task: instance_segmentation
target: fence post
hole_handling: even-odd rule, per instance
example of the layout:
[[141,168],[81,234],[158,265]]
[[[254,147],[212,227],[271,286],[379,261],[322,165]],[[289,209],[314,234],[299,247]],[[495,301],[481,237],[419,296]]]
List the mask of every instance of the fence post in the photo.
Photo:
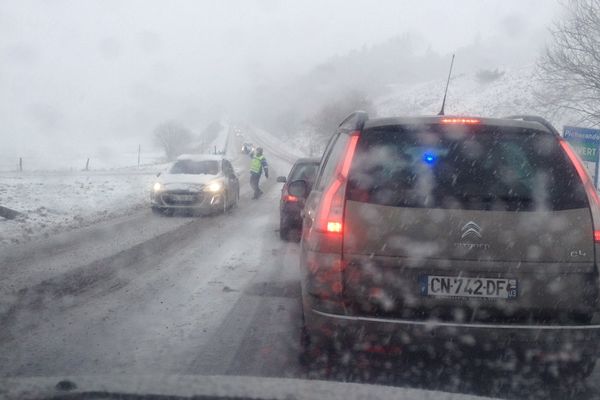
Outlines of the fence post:
[[87,159],[85,169],[87,172],[89,169],[89,163],[90,159],[88,157]]
[[19,159],[19,172],[22,172],[23,170],[23,161],[21,156]]

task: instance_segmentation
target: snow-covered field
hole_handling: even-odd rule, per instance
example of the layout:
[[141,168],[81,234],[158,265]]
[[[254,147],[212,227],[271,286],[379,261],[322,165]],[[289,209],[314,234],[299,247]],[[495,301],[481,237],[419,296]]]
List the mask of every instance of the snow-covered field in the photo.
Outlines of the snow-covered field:
[[109,171],[47,172],[0,172],[0,204],[23,214],[12,221],[0,217],[0,246],[23,242],[35,237],[48,236],[57,232],[89,225],[104,220],[127,214],[148,204],[149,192],[157,171],[165,167],[155,166],[141,170],[127,169]]
[[[453,77],[449,87],[445,110],[446,115],[467,115],[499,118],[517,114],[533,114],[543,116],[555,125],[560,132],[564,124],[577,124],[579,118],[575,115],[570,115],[566,113],[549,115],[541,108],[536,98],[536,92],[540,92],[541,86],[535,78],[535,65],[526,65],[521,67],[498,70],[499,74],[498,78],[486,80],[480,79],[476,73],[456,73]],[[418,82],[408,85],[391,85],[387,94],[373,100],[378,117],[426,115],[434,115],[439,113],[443,96],[445,81],[440,80],[425,82]]]
[[[450,84],[446,106],[446,114],[466,114],[495,117],[499,117],[518,112],[522,114],[536,112],[534,95],[535,85],[533,81],[533,65],[520,68],[502,71],[503,75],[494,80],[483,82],[477,79],[476,74],[455,74]],[[379,116],[418,115],[433,115],[439,113],[444,90],[445,81],[440,80],[421,82],[409,85],[391,85],[389,94],[375,100],[375,105]]]
[[[14,219],[7,219],[0,216],[0,248],[24,242],[39,237],[46,237],[59,232],[87,226],[103,221],[129,214],[149,206],[149,195],[157,173],[166,169],[169,164],[146,164],[138,168],[132,167],[116,168],[121,164],[117,163],[110,169],[84,171],[74,170],[7,172],[0,172],[0,205],[23,214]],[[226,150],[229,133],[229,125],[225,124],[211,145],[222,151]],[[153,153],[154,159],[158,159],[157,155]]]

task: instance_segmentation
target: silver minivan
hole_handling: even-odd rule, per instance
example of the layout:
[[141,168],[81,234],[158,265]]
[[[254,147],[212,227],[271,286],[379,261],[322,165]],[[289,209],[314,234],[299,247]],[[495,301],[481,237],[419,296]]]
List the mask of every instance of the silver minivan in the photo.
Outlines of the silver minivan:
[[[440,352],[494,349],[500,354],[511,349],[525,362],[560,364],[562,372],[586,376],[592,371],[597,353],[600,328],[598,263],[600,236],[599,202],[597,193],[577,155],[549,123],[538,117],[517,117],[502,119],[437,116],[433,117],[371,119],[359,111],[346,118],[331,139],[325,151],[316,180],[305,206],[301,250],[303,316],[309,353],[317,354],[347,348],[355,350],[386,349],[393,353],[434,347]],[[301,195],[306,188],[302,181],[290,182],[289,193]]]

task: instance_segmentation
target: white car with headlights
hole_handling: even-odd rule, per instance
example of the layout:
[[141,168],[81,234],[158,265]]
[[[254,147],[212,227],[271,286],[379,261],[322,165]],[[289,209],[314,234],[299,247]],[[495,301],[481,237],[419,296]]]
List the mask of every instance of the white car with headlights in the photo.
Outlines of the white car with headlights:
[[218,211],[224,211],[237,205],[239,198],[239,181],[230,161],[219,155],[180,155],[165,173],[159,173],[151,191],[151,205],[154,212],[171,212],[175,210],[191,210],[206,214]]

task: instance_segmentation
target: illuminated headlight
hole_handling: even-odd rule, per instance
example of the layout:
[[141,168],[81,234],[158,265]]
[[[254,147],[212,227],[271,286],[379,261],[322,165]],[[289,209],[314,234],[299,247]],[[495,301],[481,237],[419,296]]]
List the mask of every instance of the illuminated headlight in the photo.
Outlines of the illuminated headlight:
[[216,182],[212,182],[207,185],[206,188],[207,191],[215,193],[221,191],[223,188],[223,183],[219,181],[214,181]]
[[162,184],[158,182],[156,182],[153,186],[154,193],[155,192],[157,192],[162,190],[163,188]]

